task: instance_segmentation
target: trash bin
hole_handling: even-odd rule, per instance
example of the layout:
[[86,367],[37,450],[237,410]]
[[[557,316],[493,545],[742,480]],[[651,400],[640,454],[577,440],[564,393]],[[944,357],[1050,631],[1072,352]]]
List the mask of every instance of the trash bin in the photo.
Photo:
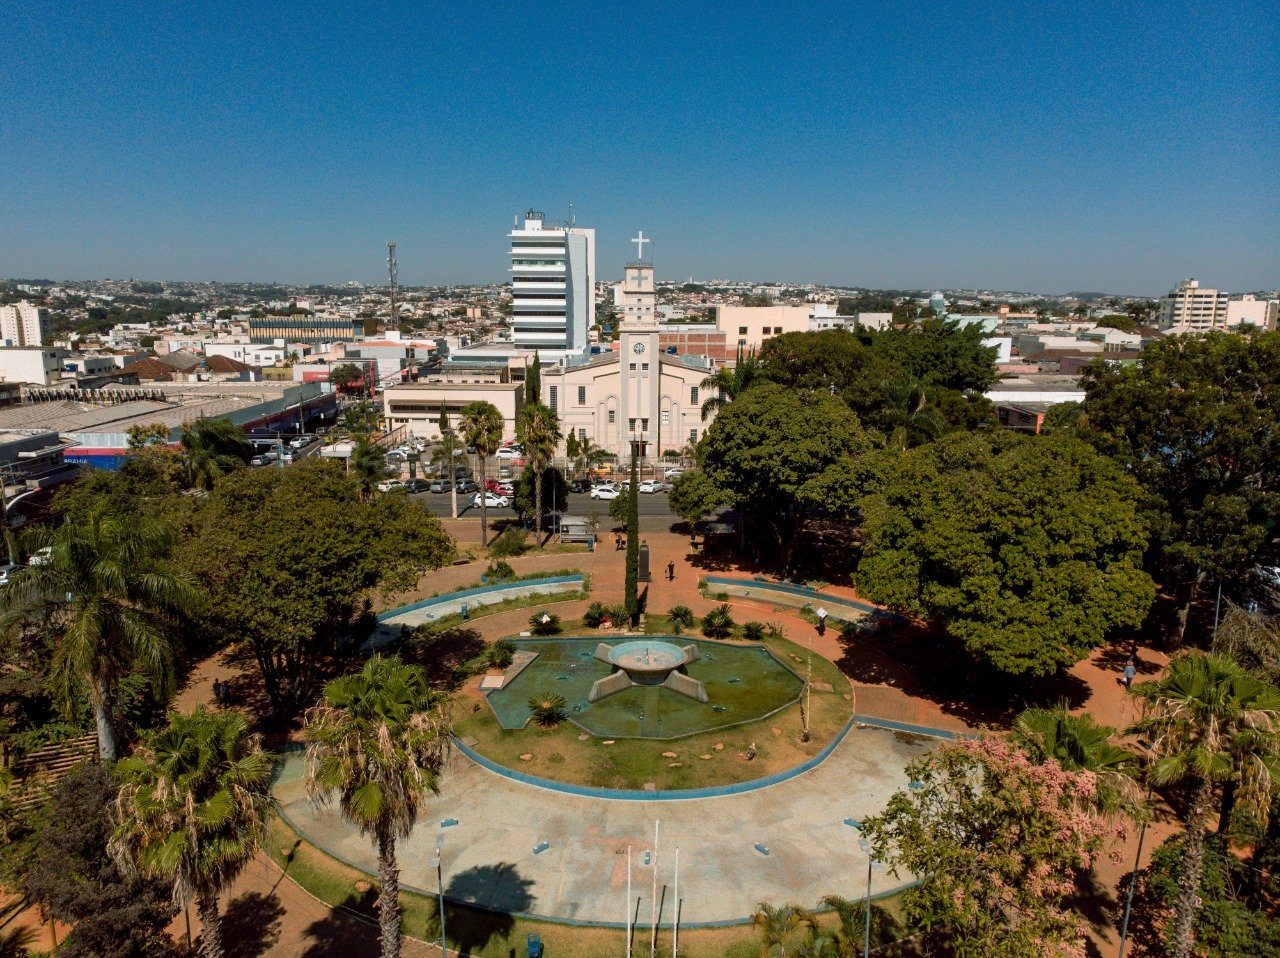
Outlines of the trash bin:
[[468,618],[468,607],[466,604],[462,604],[460,610],[461,619],[465,622]]
[[539,934],[532,933],[527,936],[527,958],[543,958],[543,946]]

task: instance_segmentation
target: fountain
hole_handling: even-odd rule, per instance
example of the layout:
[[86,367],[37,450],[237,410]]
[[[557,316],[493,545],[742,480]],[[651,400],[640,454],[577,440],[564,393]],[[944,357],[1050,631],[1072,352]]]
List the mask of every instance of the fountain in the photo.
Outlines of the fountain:
[[686,667],[699,658],[698,647],[692,644],[682,647],[670,642],[655,640],[635,640],[612,646],[600,642],[593,657],[614,667],[612,674],[593,682],[587,701],[593,703],[605,697],[635,686],[660,686],[705,703],[708,699],[703,683],[687,675]]

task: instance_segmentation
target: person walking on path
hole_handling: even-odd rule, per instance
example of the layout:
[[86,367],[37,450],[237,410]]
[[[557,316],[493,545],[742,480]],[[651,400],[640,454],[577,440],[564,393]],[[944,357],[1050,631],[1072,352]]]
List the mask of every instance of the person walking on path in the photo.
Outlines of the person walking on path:
[[1126,691],[1130,691],[1134,679],[1136,675],[1136,663],[1135,659],[1131,657],[1126,664],[1123,673],[1123,683]]
[[668,578],[669,581],[673,581],[675,576],[675,565],[673,561],[669,561],[667,568]]

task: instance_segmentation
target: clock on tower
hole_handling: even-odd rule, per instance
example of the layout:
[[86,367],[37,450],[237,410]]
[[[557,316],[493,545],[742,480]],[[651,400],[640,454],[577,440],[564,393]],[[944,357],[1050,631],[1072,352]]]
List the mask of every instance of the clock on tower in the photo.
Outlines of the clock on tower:
[[645,350],[645,344],[642,342],[636,341],[633,346],[633,352],[638,355],[643,354]]

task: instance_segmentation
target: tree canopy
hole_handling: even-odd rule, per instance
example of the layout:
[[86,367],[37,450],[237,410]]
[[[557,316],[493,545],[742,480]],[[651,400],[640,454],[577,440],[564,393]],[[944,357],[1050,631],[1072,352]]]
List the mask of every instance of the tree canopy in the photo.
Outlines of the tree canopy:
[[947,435],[935,443],[889,458],[877,492],[864,500],[864,546],[857,573],[858,588],[870,598],[898,610],[938,622],[976,657],[1007,673],[1046,675],[1080,660],[1115,628],[1141,624],[1154,597],[1154,584],[1140,566],[1148,529],[1139,515],[1140,490],[1118,465],[1071,437],[1032,437],[1001,432]]
[[1084,374],[1088,435],[1097,448],[1122,464],[1150,494],[1147,511],[1152,528],[1151,566],[1170,586],[1210,576],[1231,585],[1242,582],[1254,563],[1275,564],[1280,552],[1274,533],[1280,514],[1280,435],[1280,331],[1258,335],[1218,334],[1172,337],[1146,347],[1141,364],[1124,367],[1097,361]]
[[284,470],[243,471],[225,479],[197,512],[182,556],[204,583],[212,598],[208,628],[227,641],[248,641],[273,704],[284,713],[303,703],[312,690],[318,665],[356,634],[355,629],[373,592],[409,588],[423,572],[451,562],[455,545],[434,516],[402,495],[362,499],[359,482],[333,463],[309,459]]
[[812,509],[838,507],[849,498],[828,496],[834,479],[854,472],[854,460],[872,449],[871,440],[845,404],[824,392],[815,393],[769,384],[748,390],[721,411],[700,445],[703,468],[709,480],[737,504],[744,524],[774,540],[788,562],[795,541]]

